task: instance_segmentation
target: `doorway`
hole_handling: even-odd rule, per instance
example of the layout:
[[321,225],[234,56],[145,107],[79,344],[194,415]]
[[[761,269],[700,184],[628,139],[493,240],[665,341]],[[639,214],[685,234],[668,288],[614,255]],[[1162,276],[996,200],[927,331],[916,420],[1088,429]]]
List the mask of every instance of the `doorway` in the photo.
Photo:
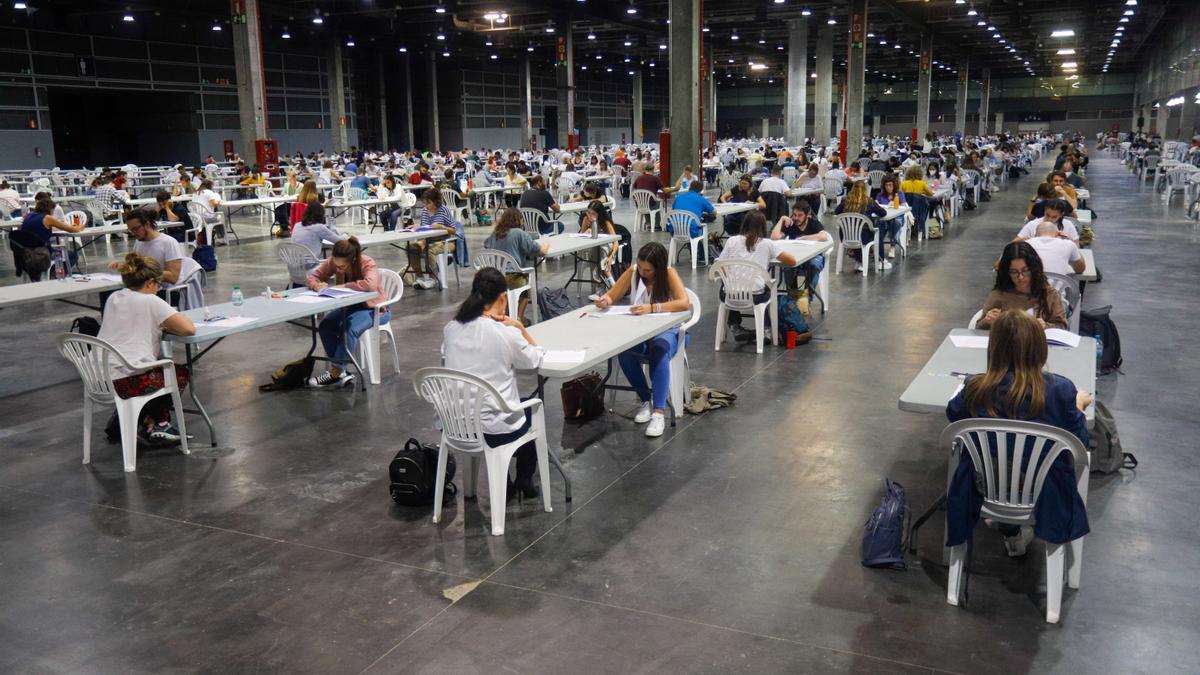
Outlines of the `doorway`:
[[558,110],[557,106],[545,106],[543,109],[543,129],[544,149],[558,146]]

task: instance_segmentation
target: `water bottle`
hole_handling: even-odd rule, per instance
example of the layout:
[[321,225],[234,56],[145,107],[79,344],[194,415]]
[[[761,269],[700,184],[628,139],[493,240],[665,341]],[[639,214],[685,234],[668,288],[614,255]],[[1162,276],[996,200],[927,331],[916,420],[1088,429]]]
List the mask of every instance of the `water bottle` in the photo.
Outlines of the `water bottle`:
[[242,307],[244,300],[243,292],[239,286],[234,286],[232,292],[231,301],[234,308],[234,314],[239,317],[242,316]]
[[66,280],[65,263],[63,257],[63,253],[61,248],[56,247],[52,249],[52,262],[51,277],[61,280]]
[[1097,371],[1100,371],[1102,367],[1103,353],[1103,344],[1100,334],[1093,335],[1096,345],[1096,367]]

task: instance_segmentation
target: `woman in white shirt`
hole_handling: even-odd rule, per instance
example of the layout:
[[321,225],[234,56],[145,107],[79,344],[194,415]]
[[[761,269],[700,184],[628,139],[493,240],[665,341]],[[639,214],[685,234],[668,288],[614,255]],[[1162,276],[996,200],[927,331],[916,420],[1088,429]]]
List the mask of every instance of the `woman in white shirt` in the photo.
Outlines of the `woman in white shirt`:
[[[765,217],[761,211],[751,211],[742,219],[741,234],[729,237],[717,261],[747,261],[755,263],[762,267],[764,271],[768,270],[772,261],[778,260],[789,268],[796,266],[796,259],[790,253],[786,252],[778,242],[770,238]],[[734,339],[739,342],[748,342],[755,339],[755,334],[741,327],[741,312],[730,310],[727,316],[727,321]],[[753,299],[755,305],[774,300],[769,297],[770,290],[763,282],[758,281]],[[720,292],[720,297],[723,302],[725,295],[723,287]]]
[[[514,369],[531,370],[540,366],[543,353],[520,321],[507,315],[507,280],[496,268],[483,268],[475,274],[469,297],[463,302],[453,320],[444,327],[442,348],[446,367],[470,373],[483,379],[496,388],[505,401],[512,406],[520,405],[520,400]],[[521,437],[530,429],[531,421],[530,413],[503,414],[496,406],[485,405],[480,416],[486,442],[492,447],[503,445]],[[516,451],[516,482],[506,493],[513,496],[519,492],[530,499],[539,495],[538,488],[531,483],[537,468],[535,445],[531,440]]]
[[[221,199],[214,189],[213,181],[206,179],[201,182],[199,190],[193,198],[192,203],[197,206],[196,213],[200,215],[204,223],[217,223],[220,219],[217,210],[221,203]],[[214,239],[223,243],[224,239],[223,226],[217,225],[214,229]],[[211,244],[216,242],[205,242]]]
[[[596,299],[595,304],[603,310],[628,294],[632,294],[631,313],[637,315],[654,313],[686,311],[690,306],[685,287],[678,273],[668,265],[668,252],[661,243],[651,242],[642,246],[638,253],[636,265],[626,270],[610,290]],[[670,360],[678,350],[679,332],[677,326],[619,354],[618,359],[623,372],[643,403],[634,419],[635,423],[648,424],[645,435],[649,437],[661,436],[665,429],[665,408],[670,382]],[[648,359],[652,384],[648,386],[642,368],[643,359]]]
[[[155,294],[160,290],[161,266],[157,260],[130,251],[118,268],[125,288],[112,294],[106,302],[98,337],[110,344],[134,366],[133,371],[117,364],[110,364],[113,389],[120,398],[127,399],[160,389],[164,386],[164,372],[161,367],[145,370],[136,370],[161,358],[159,350],[163,332],[184,336],[195,335],[194,323]],[[171,399],[167,393],[150,401],[142,408],[143,424],[139,429],[139,439],[150,444],[160,445],[179,442],[179,433],[170,423]],[[175,365],[178,388],[183,389],[191,378],[185,366]],[[119,441],[119,425],[114,414],[106,430],[110,441]]]

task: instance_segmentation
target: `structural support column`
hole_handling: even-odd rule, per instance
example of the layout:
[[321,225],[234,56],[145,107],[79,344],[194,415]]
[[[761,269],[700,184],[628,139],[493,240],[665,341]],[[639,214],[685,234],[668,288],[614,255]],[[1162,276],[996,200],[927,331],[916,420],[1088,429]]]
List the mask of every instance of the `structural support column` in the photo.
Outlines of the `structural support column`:
[[834,122],[833,135],[837,138],[839,143],[841,130],[845,129],[846,93],[845,81],[839,81],[835,78],[834,89]]
[[404,61],[405,100],[406,116],[406,140],[409,149],[413,149],[417,148],[414,136],[414,115],[412,91],[411,62],[411,57],[406,52]]
[[769,118],[761,118],[761,137],[765,139],[770,137],[770,122]]
[[832,135],[830,126],[831,118],[832,97],[833,33],[832,29],[827,25],[820,28],[816,51],[816,75],[814,97],[814,137],[817,144],[824,147],[828,146]]
[[1158,114],[1157,133],[1165,140],[1169,140],[1169,122],[1171,109],[1166,104],[1167,99],[1165,98],[1159,102]]
[[348,149],[348,139],[346,122],[344,74],[340,42],[333,40],[327,59],[330,113],[331,152],[341,152]]
[[865,92],[865,68],[867,20],[868,12],[868,0],[851,0],[849,4],[850,8],[850,30],[847,63],[846,94],[847,104],[845,126],[847,133],[847,144],[845,155],[847,161],[855,161],[862,147]]
[[436,52],[431,51],[428,58],[429,74],[429,87],[428,91],[429,113],[430,149],[436,152],[440,152],[440,125],[438,105],[438,86],[436,61],[438,57]]
[[995,115],[995,122],[994,133],[998,135],[1003,133],[1003,127],[1005,116],[1004,112],[996,112]]
[[259,0],[244,0],[241,4],[242,13],[232,15],[232,28],[240,127],[241,156],[245,158],[255,158],[255,139],[268,139],[266,122],[267,118],[264,79],[263,57]]
[[[558,88],[558,137],[556,141],[558,148],[563,149],[568,148],[568,135],[575,133],[576,124],[575,117],[575,80],[573,58],[573,40],[569,21],[563,22],[564,30],[559,36],[556,43],[557,53],[557,63],[556,72]],[[548,138],[547,144],[551,143]]]
[[872,116],[872,123],[871,134],[873,137],[877,137],[881,135],[882,127],[882,116],[876,114]]
[[988,111],[990,91],[990,68],[982,68],[982,82],[981,95],[979,107],[979,114],[978,133],[981,137],[987,134],[987,127]]
[[1184,100],[1180,108],[1180,118],[1178,138],[1186,142],[1190,141],[1195,133],[1197,103],[1195,101],[1195,97],[1200,89],[1193,88],[1186,90],[1182,93]]
[[669,31],[670,75],[669,104],[671,112],[670,127],[670,166],[664,167],[661,178],[665,184],[669,184],[671,179],[681,174],[682,167],[688,165],[699,166],[700,150],[700,122],[698,114],[700,91],[700,0],[670,0],[669,5],[670,26]]
[[789,33],[786,96],[786,142],[791,145],[802,145],[805,139],[808,77],[807,56],[808,19],[793,19],[788,23]]
[[632,141],[636,144],[644,143],[643,100],[642,88],[643,82],[643,77],[642,73],[639,69],[635,74],[632,85],[632,112],[633,116]]
[[522,138],[520,142],[521,147],[533,149],[535,133],[532,115],[532,88],[530,59],[527,52],[523,57],[522,70]]
[[926,33],[921,36],[919,63],[917,95],[917,107],[916,120],[917,142],[921,143],[929,130],[930,120],[931,78],[933,37],[931,33]]
[[969,89],[969,61],[963,58],[958,67],[958,79],[956,101],[956,110],[955,131],[960,137],[964,137],[966,133]]
[[715,138],[715,97],[711,94],[715,83],[713,56],[711,46],[704,53],[704,78],[701,97],[703,114],[702,118],[701,147],[705,149],[709,148]]
[[389,150],[388,126],[386,95],[387,89],[384,75],[385,71],[384,57],[382,51],[378,55],[378,87],[380,123],[380,143],[379,150],[384,151]]

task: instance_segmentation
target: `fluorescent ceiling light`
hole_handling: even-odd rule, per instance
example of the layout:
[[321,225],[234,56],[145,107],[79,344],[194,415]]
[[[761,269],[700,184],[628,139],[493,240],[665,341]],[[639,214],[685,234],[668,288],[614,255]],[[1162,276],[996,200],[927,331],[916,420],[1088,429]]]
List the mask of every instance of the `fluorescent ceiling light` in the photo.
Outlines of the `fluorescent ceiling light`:
[[128,13],[123,16],[123,21],[126,22],[134,22],[135,19],[133,15]]
[[1073,61],[1063,62],[1062,67],[1065,69],[1071,68],[1075,68],[1077,67],[1077,63]]
[[1075,50],[1072,48],[1064,48],[1056,51],[1057,55],[1071,55],[1075,54]]
[[751,65],[751,70],[756,71],[766,70],[768,66],[765,64],[759,63]]
[[1051,33],[1051,37],[1073,37],[1075,34],[1073,29],[1058,29],[1060,30],[1055,30]]

